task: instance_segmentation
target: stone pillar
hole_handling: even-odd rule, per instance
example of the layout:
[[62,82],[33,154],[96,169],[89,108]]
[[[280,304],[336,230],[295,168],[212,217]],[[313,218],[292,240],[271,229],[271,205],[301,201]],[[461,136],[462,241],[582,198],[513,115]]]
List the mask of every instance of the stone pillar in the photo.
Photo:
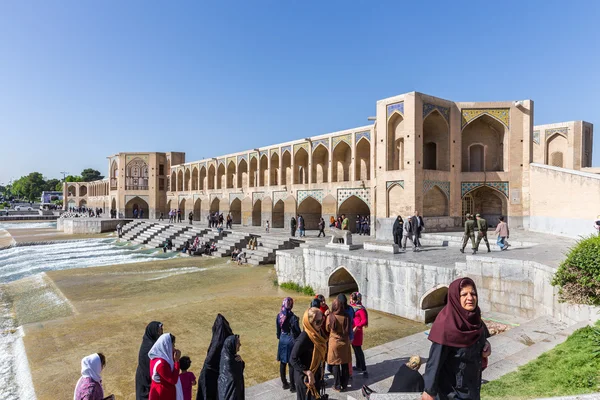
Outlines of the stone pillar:
[[291,179],[290,177],[291,182],[289,182],[290,186],[295,184],[295,179],[296,173],[295,168],[294,151],[293,144],[291,147]]
[[308,182],[309,186],[311,184],[313,180],[312,179],[313,168],[312,167],[312,154],[313,156],[312,147],[312,142],[309,142],[308,147]]
[[267,150],[268,153],[267,158],[268,156],[268,160],[267,171],[268,169],[267,176],[267,181],[265,186],[269,187],[272,185],[271,178],[271,157],[270,150]]
[[330,183],[332,182],[333,172],[332,173],[333,167],[333,158],[332,137],[328,137],[329,145],[329,152],[328,163],[329,163],[328,170],[328,182]]
[[282,151],[280,146],[278,152],[279,156],[279,160],[278,179],[278,184],[281,185],[282,179],[282,173],[286,173],[284,172],[282,172],[283,160],[283,156]]
[[355,181],[356,179],[356,170],[355,166],[356,160],[356,139],[355,141],[356,131],[351,134],[352,145],[351,143],[351,154],[350,171],[349,178],[350,176],[350,181]]

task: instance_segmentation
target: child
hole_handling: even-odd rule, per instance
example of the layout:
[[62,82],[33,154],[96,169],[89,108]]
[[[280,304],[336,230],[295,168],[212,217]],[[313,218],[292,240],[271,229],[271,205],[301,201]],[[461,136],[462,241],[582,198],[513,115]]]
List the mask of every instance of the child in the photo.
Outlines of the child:
[[270,233],[269,232],[270,225],[268,219],[266,222],[266,233]]
[[196,378],[193,372],[187,372],[191,365],[191,361],[189,357],[185,356],[180,358],[180,367],[181,371],[179,376],[182,388],[184,400],[192,400],[192,386],[196,386]]

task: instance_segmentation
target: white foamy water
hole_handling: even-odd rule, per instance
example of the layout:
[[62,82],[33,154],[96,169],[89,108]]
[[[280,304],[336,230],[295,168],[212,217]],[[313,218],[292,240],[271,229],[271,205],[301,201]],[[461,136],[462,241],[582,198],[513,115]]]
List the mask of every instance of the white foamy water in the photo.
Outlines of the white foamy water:
[[0,229],[33,229],[52,228],[56,228],[57,224],[55,221],[50,221],[48,222],[16,222],[12,223],[8,222],[0,223]]
[[87,240],[29,246],[15,247],[0,251],[0,284],[16,280],[35,274],[48,271],[137,262],[149,261],[163,259],[175,256],[176,252],[165,253],[155,250],[140,250],[138,246],[127,246],[117,243],[115,239],[91,239]]

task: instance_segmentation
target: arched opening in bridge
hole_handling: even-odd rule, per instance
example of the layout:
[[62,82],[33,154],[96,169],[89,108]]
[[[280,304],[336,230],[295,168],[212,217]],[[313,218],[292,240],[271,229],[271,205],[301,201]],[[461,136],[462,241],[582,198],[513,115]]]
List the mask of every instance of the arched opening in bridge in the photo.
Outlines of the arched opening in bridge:
[[387,170],[399,170],[404,169],[404,120],[402,115],[396,112],[392,116],[389,120],[387,128]]
[[420,304],[421,309],[425,311],[425,323],[430,323],[434,321],[439,313],[446,304],[447,300],[448,287],[444,285],[439,285],[429,290],[421,297]]
[[313,152],[312,165],[312,182],[317,184],[324,183],[328,182],[329,158],[329,151],[324,145],[320,144],[316,148]]
[[242,159],[239,164],[238,168],[237,185],[238,188],[243,188],[248,187],[248,165],[245,159]]
[[184,190],[183,175],[183,171],[179,170],[177,174],[177,191],[182,191]]
[[182,199],[179,204],[179,209],[181,212],[181,217],[183,221],[185,221],[187,217],[186,214],[186,206],[185,208],[186,200],[184,199]]
[[75,197],[76,195],[76,190],[75,186],[68,186],[67,190],[69,198],[71,196]]
[[362,217],[370,215],[370,210],[368,205],[361,199],[353,195],[344,201],[340,206],[338,211],[338,215],[344,214],[349,220],[349,230],[353,233],[357,233],[357,228],[356,221],[359,215]]
[[295,179],[295,184],[308,184],[308,152],[303,148],[299,148],[294,157]]
[[213,190],[215,187],[215,167],[214,165],[210,165],[208,171],[207,186],[208,190]]
[[449,137],[448,133],[449,127],[445,119],[437,109],[427,116],[423,122],[423,141],[424,145],[423,158],[423,168],[430,170],[438,170],[449,171]]
[[355,170],[355,176],[356,180],[360,180],[365,181],[370,180],[370,142],[364,137],[360,139],[356,147]]
[[80,198],[82,196],[86,196],[87,194],[87,187],[85,186],[80,186],[79,190],[79,194]]
[[116,201],[114,197],[111,202],[111,210],[116,210],[117,206],[116,208]]
[[332,182],[344,182],[350,180],[350,168],[352,157],[352,152],[350,146],[346,142],[342,141],[337,144],[334,150],[332,159],[333,161],[332,165],[333,171],[332,178]]
[[110,177],[110,190],[116,190],[118,185],[117,184],[118,174],[119,172],[117,163],[113,160],[111,164]]
[[303,216],[305,223],[305,230],[313,230],[318,229],[318,224],[320,219],[322,215],[322,208],[321,204],[317,200],[310,196],[302,201],[298,207],[297,212],[298,216]]
[[201,199],[197,199],[194,203],[193,218],[195,221],[200,221],[201,217]]
[[359,291],[359,286],[355,279],[345,267],[338,267],[330,276],[328,280],[329,294],[331,296],[340,293],[350,293]]
[[270,175],[271,173],[271,180],[270,182],[271,186],[275,186],[279,185],[279,180],[278,176],[279,172],[279,156],[277,153],[273,153],[271,157],[271,170]]
[[444,192],[436,185],[426,192],[423,198],[423,217],[430,217],[449,216],[449,200]]
[[239,198],[235,198],[231,203],[230,207],[230,211],[229,211],[231,215],[233,224],[241,224],[241,217],[242,213],[241,210],[242,206],[241,201]]
[[281,181],[281,185],[285,185],[290,184],[292,183],[291,178],[292,174],[291,167],[291,156],[289,151],[284,151],[282,157],[282,162]]
[[258,177],[258,164],[257,157],[251,157],[250,163],[250,167],[249,178],[250,182],[249,186],[252,187],[257,187]]
[[85,199],[81,199],[83,200],[80,200],[79,205],[81,207],[86,207],[87,205],[87,201]]
[[[462,172],[469,172],[492,171],[504,171],[504,150],[505,133],[506,129],[503,123],[487,114],[483,115],[470,122],[462,131]],[[481,147],[474,147],[476,145]]]
[[268,179],[268,160],[267,156],[263,154],[260,158],[259,169],[259,186],[263,187],[267,185]]
[[217,169],[217,189],[221,189],[226,187],[225,177],[225,168],[224,164],[220,164]]
[[125,218],[134,218],[134,210],[138,210],[136,213],[139,219],[140,216],[146,220],[149,216],[149,211],[148,213],[149,208],[147,202],[139,197],[136,196],[127,202],[125,206]]
[[275,228],[284,228],[284,205],[285,205],[283,200],[278,200],[273,207],[272,218],[273,219],[272,223],[272,227]]
[[70,208],[76,208],[77,206],[77,204],[75,200],[69,200],[67,204],[67,207]]
[[252,226],[261,226],[262,205],[262,201],[260,200],[256,200],[253,206],[252,213]]
[[220,205],[220,201],[219,198],[215,197],[212,201],[210,207],[210,213],[213,214],[217,212],[219,212]]
[[475,214],[479,213],[487,222],[490,227],[495,227],[498,223],[498,217],[507,215],[507,198],[499,191],[488,186],[482,186],[466,194],[463,198],[463,216],[468,212],[464,206],[471,207],[470,213]]
[[203,165],[200,170],[199,179],[199,188],[200,190],[204,190],[207,186],[206,185],[206,180],[207,172],[205,167]]
[[553,166],[560,167],[564,167],[563,153],[564,154],[568,151],[568,142],[567,138],[559,133],[556,133],[547,140],[546,145],[546,164]]
[[235,177],[236,171],[236,166],[234,162],[230,161],[227,168],[227,177],[226,179],[227,183],[226,187],[229,188],[233,188],[236,176]]
[[189,191],[190,189],[191,174],[189,168],[186,168],[185,172],[184,181],[184,191]]
[[192,181],[191,188],[193,191],[198,190],[199,182],[199,177],[198,168],[196,167],[194,167],[192,173]]

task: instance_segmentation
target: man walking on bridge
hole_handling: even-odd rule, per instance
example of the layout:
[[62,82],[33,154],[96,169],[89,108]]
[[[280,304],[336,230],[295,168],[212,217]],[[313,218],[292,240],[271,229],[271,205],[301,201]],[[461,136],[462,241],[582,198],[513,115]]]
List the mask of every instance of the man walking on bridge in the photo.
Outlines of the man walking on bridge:
[[473,253],[471,254],[476,254],[476,250],[474,233],[474,221],[470,214],[466,214],[466,220],[464,226],[465,226],[464,231],[462,248],[460,250],[461,253],[463,253],[469,239],[471,240],[471,242]]
[[491,252],[490,245],[487,236],[488,227],[487,222],[484,218],[483,219],[479,213],[476,216],[478,231],[477,239],[476,242],[475,247],[475,251],[478,251],[479,245],[482,239],[484,240],[487,247],[488,253]]

